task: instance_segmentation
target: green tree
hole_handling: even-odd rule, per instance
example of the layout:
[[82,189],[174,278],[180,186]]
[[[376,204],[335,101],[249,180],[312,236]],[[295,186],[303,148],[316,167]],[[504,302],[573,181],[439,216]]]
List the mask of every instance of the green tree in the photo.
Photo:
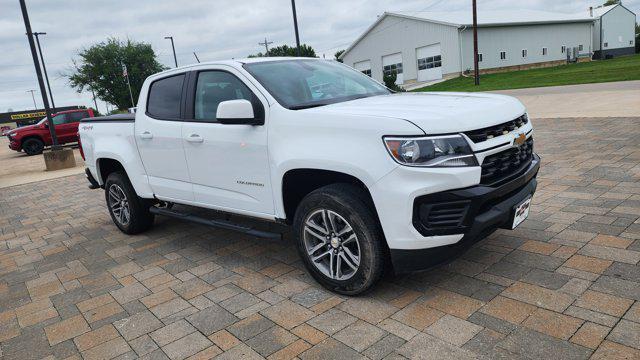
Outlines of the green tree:
[[638,23],[636,23],[635,30],[635,51],[636,53],[640,53],[640,24]]
[[166,68],[157,61],[155,53],[150,44],[128,40],[122,41],[115,38],[110,38],[105,42],[101,42],[79,52],[79,61],[73,59],[74,67],[73,72],[67,75],[71,86],[79,92],[91,88],[95,91],[96,97],[104,101],[115,105],[120,109],[126,109],[132,105],[126,79],[123,75],[122,63],[126,65],[134,101],[137,101],[144,80],[149,76]]
[[337,51],[334,55],[335,59],[339,62],[343,62],[342,59],[338,58],[346,51],[344,49]]
[[606,1],[603,5],[603,6],[607,6],[619,4],[620,2],[620,0],[606,0]]
[[386,87],[391,90],[397,92],[402,92],[406,91],[403,88],[399,86],[395,83],[397,79],[397,75],[395,72],[391,72],[391,73],[383,75],[383,81]]
[[[290,47],[287,45],[282,45],[269,49],[268,56],[281,57],[293,57],[297,56],[296,46]],[[301,54],[299,55],[302,57],[317,57],[314,49],[310,46],[306,44],[301,44],[300,49]],[[251,58],[256,57],[261,57],[265,55],[260,52],[259,53],[250,55],[247,57]]]

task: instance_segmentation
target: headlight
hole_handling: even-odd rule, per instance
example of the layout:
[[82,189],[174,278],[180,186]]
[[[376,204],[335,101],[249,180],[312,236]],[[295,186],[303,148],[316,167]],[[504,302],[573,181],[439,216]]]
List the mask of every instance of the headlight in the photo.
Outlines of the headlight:
[[478,166],[477,160],[467,142],[461,135],[444,135],[443,136],[421,137],[384,137],[385,144],[389,152],[396,161],[401,164],[411,166],[434,167],[449,167]]

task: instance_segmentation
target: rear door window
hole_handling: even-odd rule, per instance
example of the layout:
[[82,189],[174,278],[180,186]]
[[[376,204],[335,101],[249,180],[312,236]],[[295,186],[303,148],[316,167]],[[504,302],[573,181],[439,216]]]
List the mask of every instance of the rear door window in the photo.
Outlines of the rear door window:
[[147,108],[147,112],[151,117],[161,119],[180,119],[180,110],[182,87],[184,82],[185,74],[181,74],[179,75],[173,76],[155,81],[151,84],[148,97]]
[[79,122],[81,119],[89,117],[89,115],[87,111],[80,111],[78,112],[73,112],[68,114],[68,118],[67,122],[70,123]]

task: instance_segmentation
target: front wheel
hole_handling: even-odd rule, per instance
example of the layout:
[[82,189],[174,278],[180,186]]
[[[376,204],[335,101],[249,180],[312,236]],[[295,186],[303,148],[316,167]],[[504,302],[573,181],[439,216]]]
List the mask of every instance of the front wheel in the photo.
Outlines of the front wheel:
[[44,142],[41,140],[37,138],[28,138],[30,139],[26,139],[22,145],[22,148],[28,156],[30,156],[37,155],[42,153],[44,148]]
[[363,190],[355,186],[347,184],[332,184],[316,190],[305,197],[296,211],[294,226],[297,240],[298,250],[308,271],[319,283],[330,290],[346,295],[357,295],[370,289],[382,276],[384,264],[384,237],[373,207]]
[[138,197],[126,174],[122,172],[112,172],[107,178],[105,182],[105,194],[107,206],[110,214],[113,221],[120,230],[127,234],[138,234],[150,228],[153,224],[154,216],[149,210],[151,203],[147,200]]

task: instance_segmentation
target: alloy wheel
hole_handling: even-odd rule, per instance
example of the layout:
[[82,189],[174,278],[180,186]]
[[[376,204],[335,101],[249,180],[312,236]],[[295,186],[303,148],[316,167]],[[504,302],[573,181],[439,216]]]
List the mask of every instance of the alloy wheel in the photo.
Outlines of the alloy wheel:
[[131,214],[128,200],[122,188],[117,184],[111,184],[108,190],[110,195],[108,196],[109,202],[109,206],[114,216],[120,225],[126,226],[130,223]]
[[355,275],[359,268],[361,257],[360,245],[357,236],[352,227],[342,216],[335,212],[327,209],[320,209],[311,213],[305,220],[303,232],[303,237],[305,248],[310,260],[317,269],[326,276],[334,280],[346,280]]

